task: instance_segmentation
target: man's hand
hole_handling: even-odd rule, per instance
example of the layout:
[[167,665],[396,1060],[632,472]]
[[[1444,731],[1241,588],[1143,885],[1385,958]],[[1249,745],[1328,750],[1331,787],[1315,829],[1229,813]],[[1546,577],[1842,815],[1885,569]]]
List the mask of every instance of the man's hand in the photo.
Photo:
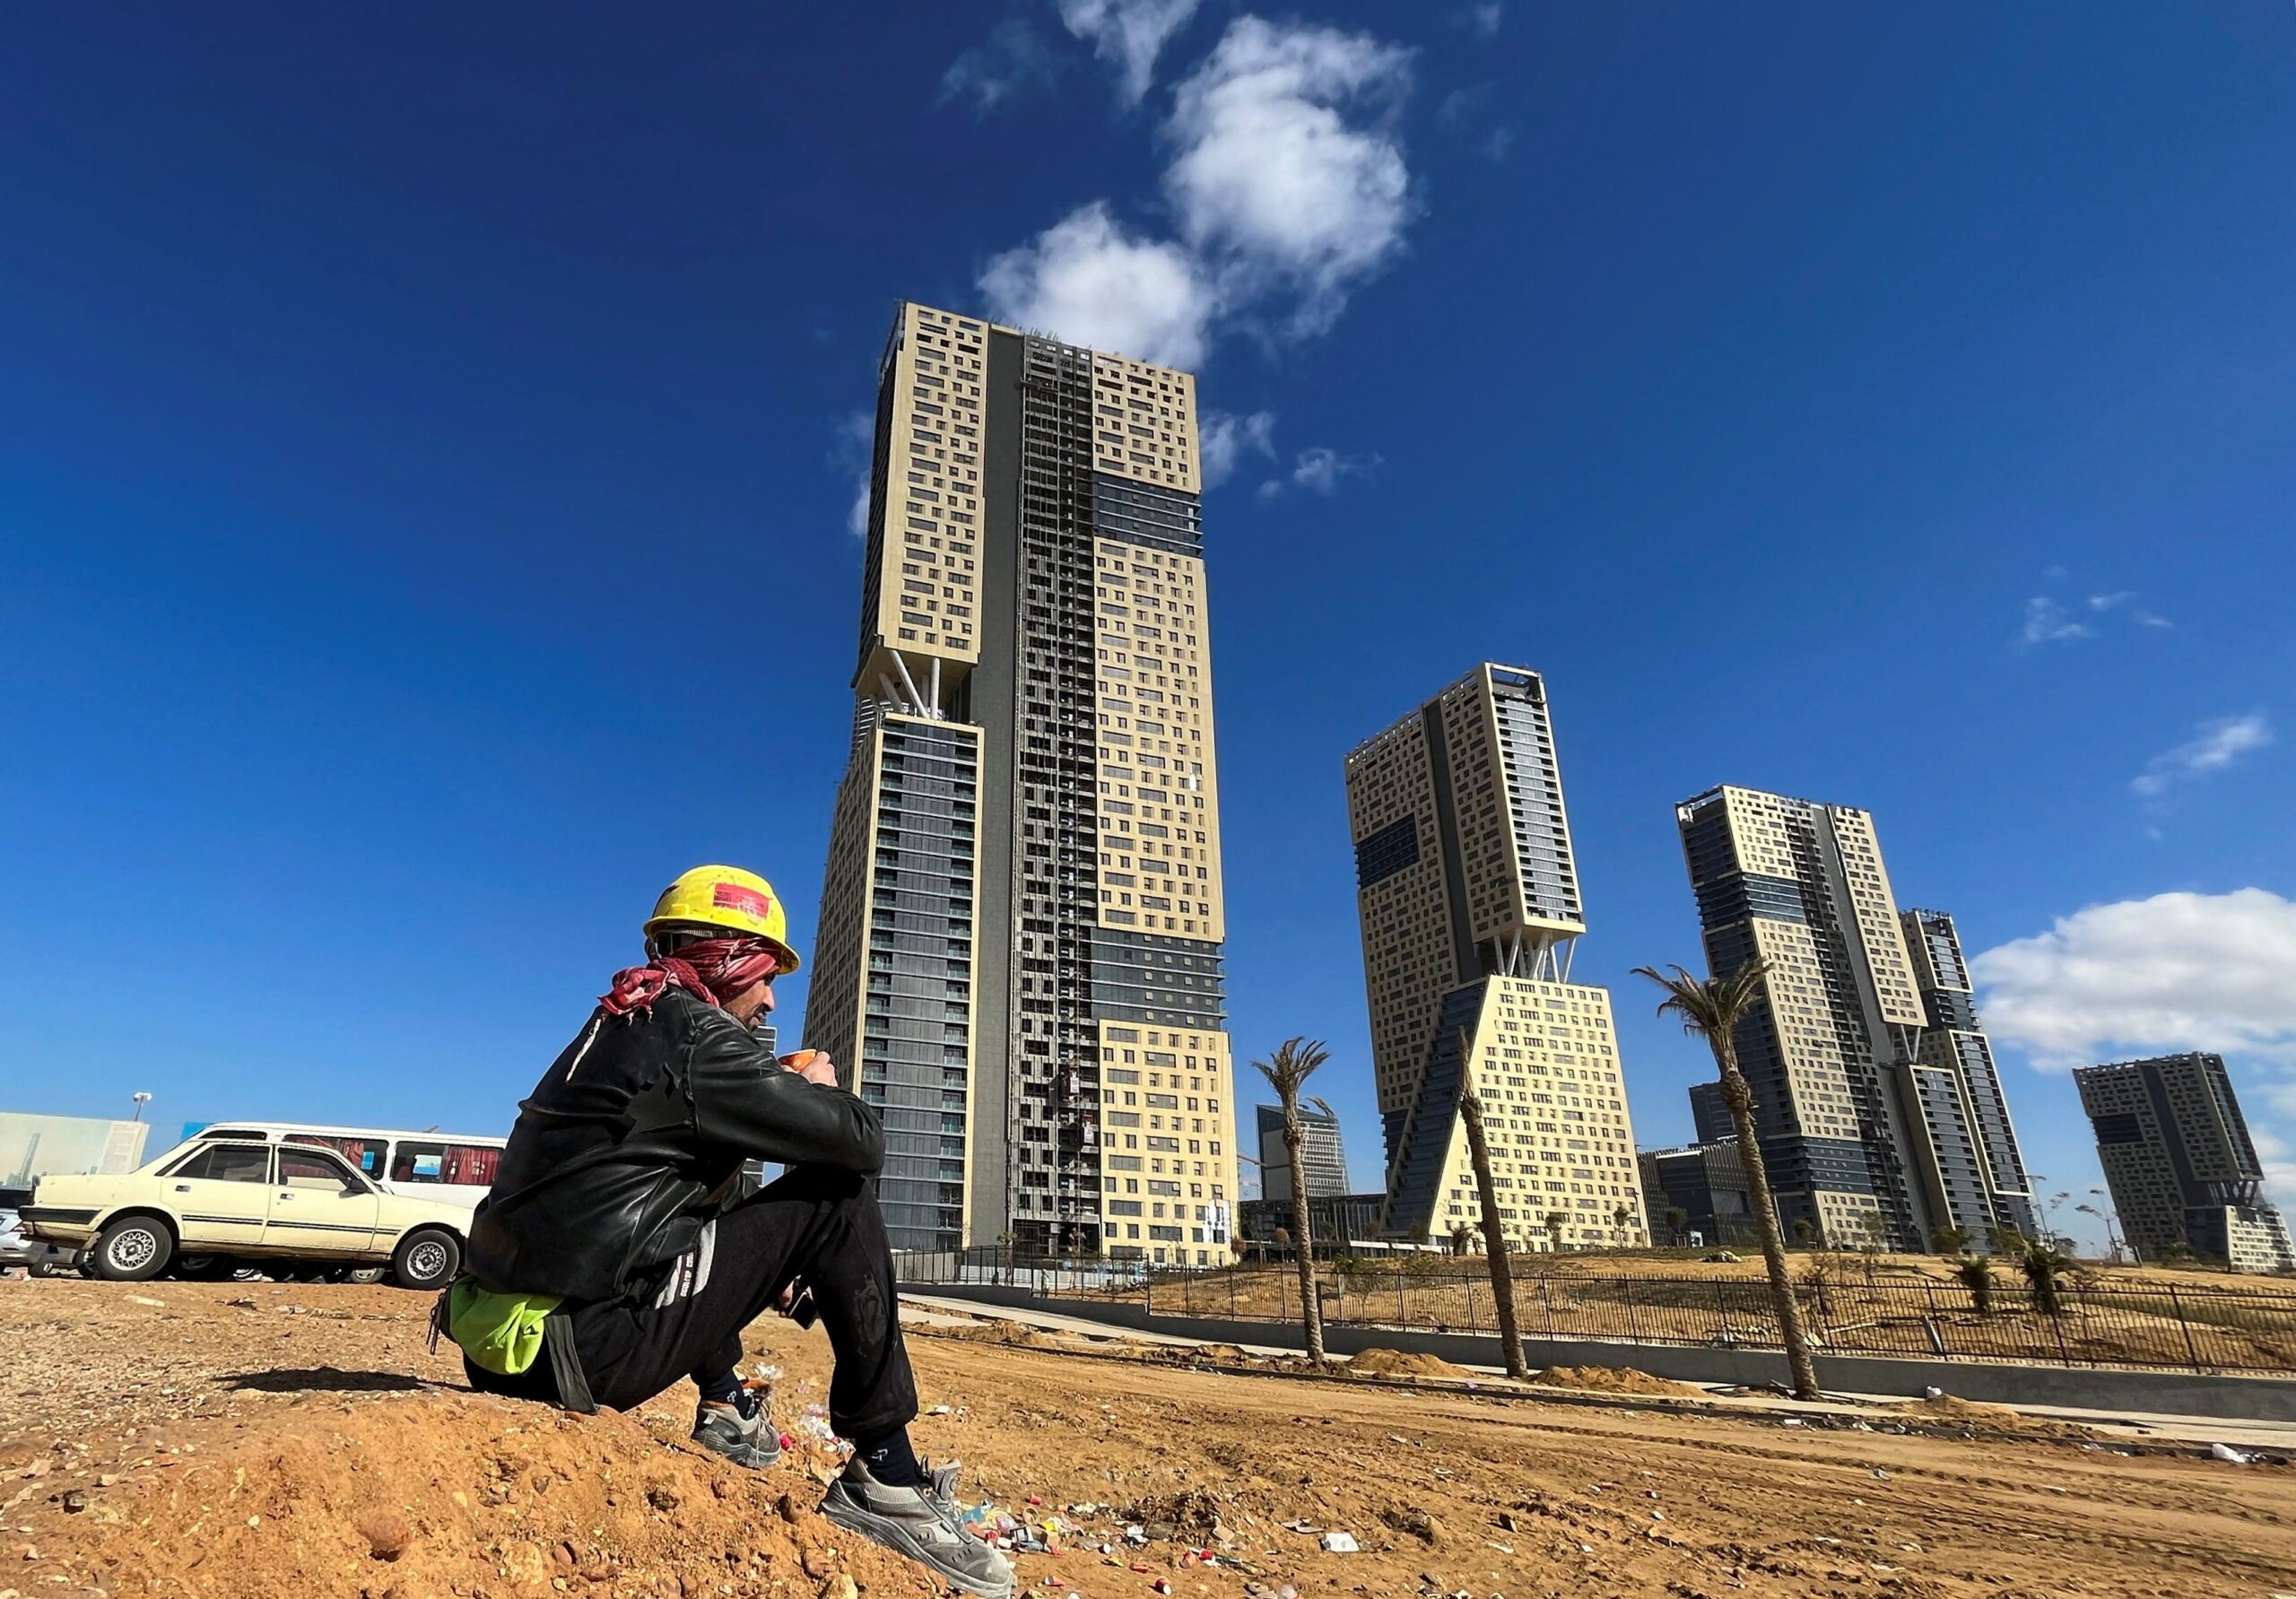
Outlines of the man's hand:
[[799,1074],[807,1082],[824,1086],[839,1087],[839,1078],[830,1052],[822,1050],[801,1050],[780,1056],[780,1062],[784,1067]]

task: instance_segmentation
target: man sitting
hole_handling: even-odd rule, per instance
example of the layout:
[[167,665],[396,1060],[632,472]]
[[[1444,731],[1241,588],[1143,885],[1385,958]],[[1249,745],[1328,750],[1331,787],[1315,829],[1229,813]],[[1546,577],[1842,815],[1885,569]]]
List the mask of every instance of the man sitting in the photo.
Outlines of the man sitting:
[[[818,1310],[835,1355],[829,1415],[856,1452],[822,1504],[831,1520],[907,1555],[984,1599],[1007,1599],[1012,1572],[999,1553],[961,1528],[952,1499],[953,1466],[928,1475],[906,1434],[918,1403],[899,1321],[893,1268],[872,1179],[883,1161],[883,1134],[876,1112],[840,1086],[826,1054],[810,1051],[777,1062],[752,1030],[772,1008],[772,979],[798,967],[782,906],[764,879],[734,867],[700,866],[665,891],[644,928],[648,962],[622,972],[520,1108],[489,1195],[474,1216],[466,1273],[442,1299],[439,1323],[463,1349],[474,1386],[578,1409],[631,1409],[689,1376],[700,1392],[692,1438],[737,1464],[763,1469],[780,1453],[772,1420],[736,1376],[743,1328],[770,1308]],[[786,1162],[786,1176],[741,1198],[744,1160]]]

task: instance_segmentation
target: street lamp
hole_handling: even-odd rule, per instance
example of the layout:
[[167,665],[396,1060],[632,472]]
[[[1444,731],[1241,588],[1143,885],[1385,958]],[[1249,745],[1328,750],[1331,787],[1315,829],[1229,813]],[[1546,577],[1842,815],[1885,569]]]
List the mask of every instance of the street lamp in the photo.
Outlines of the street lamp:
[[137,1091],[133,1094],[135,1108],[132,1121],[140,1122],[144,1105],[154,1097],[148,1091]]

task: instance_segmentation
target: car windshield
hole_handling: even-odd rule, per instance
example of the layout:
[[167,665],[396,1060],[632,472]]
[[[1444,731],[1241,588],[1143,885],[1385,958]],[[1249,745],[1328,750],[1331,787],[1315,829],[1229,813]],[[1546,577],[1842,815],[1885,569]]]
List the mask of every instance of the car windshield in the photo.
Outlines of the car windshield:
[[15,1187],[0,1188],[0,1210],[15,1210],[31,1202],[32,1195],[30,1189]]

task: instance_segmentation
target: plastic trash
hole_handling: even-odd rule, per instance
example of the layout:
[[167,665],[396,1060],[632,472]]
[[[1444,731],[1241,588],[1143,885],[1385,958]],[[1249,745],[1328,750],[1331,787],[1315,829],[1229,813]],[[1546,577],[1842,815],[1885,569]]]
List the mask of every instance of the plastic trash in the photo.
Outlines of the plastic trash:
[[1359,1552],[1361,1548],[1352,1534],[1343,1531],[1330,1531],[1322,1534],[1319,1542],[1321,1549],[1326,1552],[1340,1553]]
[[2214,1442],[2209,1447],[2212,1458],[2234,1464],[2246,1465],[2253,1464],[2257,1456],[2220,1442]]

